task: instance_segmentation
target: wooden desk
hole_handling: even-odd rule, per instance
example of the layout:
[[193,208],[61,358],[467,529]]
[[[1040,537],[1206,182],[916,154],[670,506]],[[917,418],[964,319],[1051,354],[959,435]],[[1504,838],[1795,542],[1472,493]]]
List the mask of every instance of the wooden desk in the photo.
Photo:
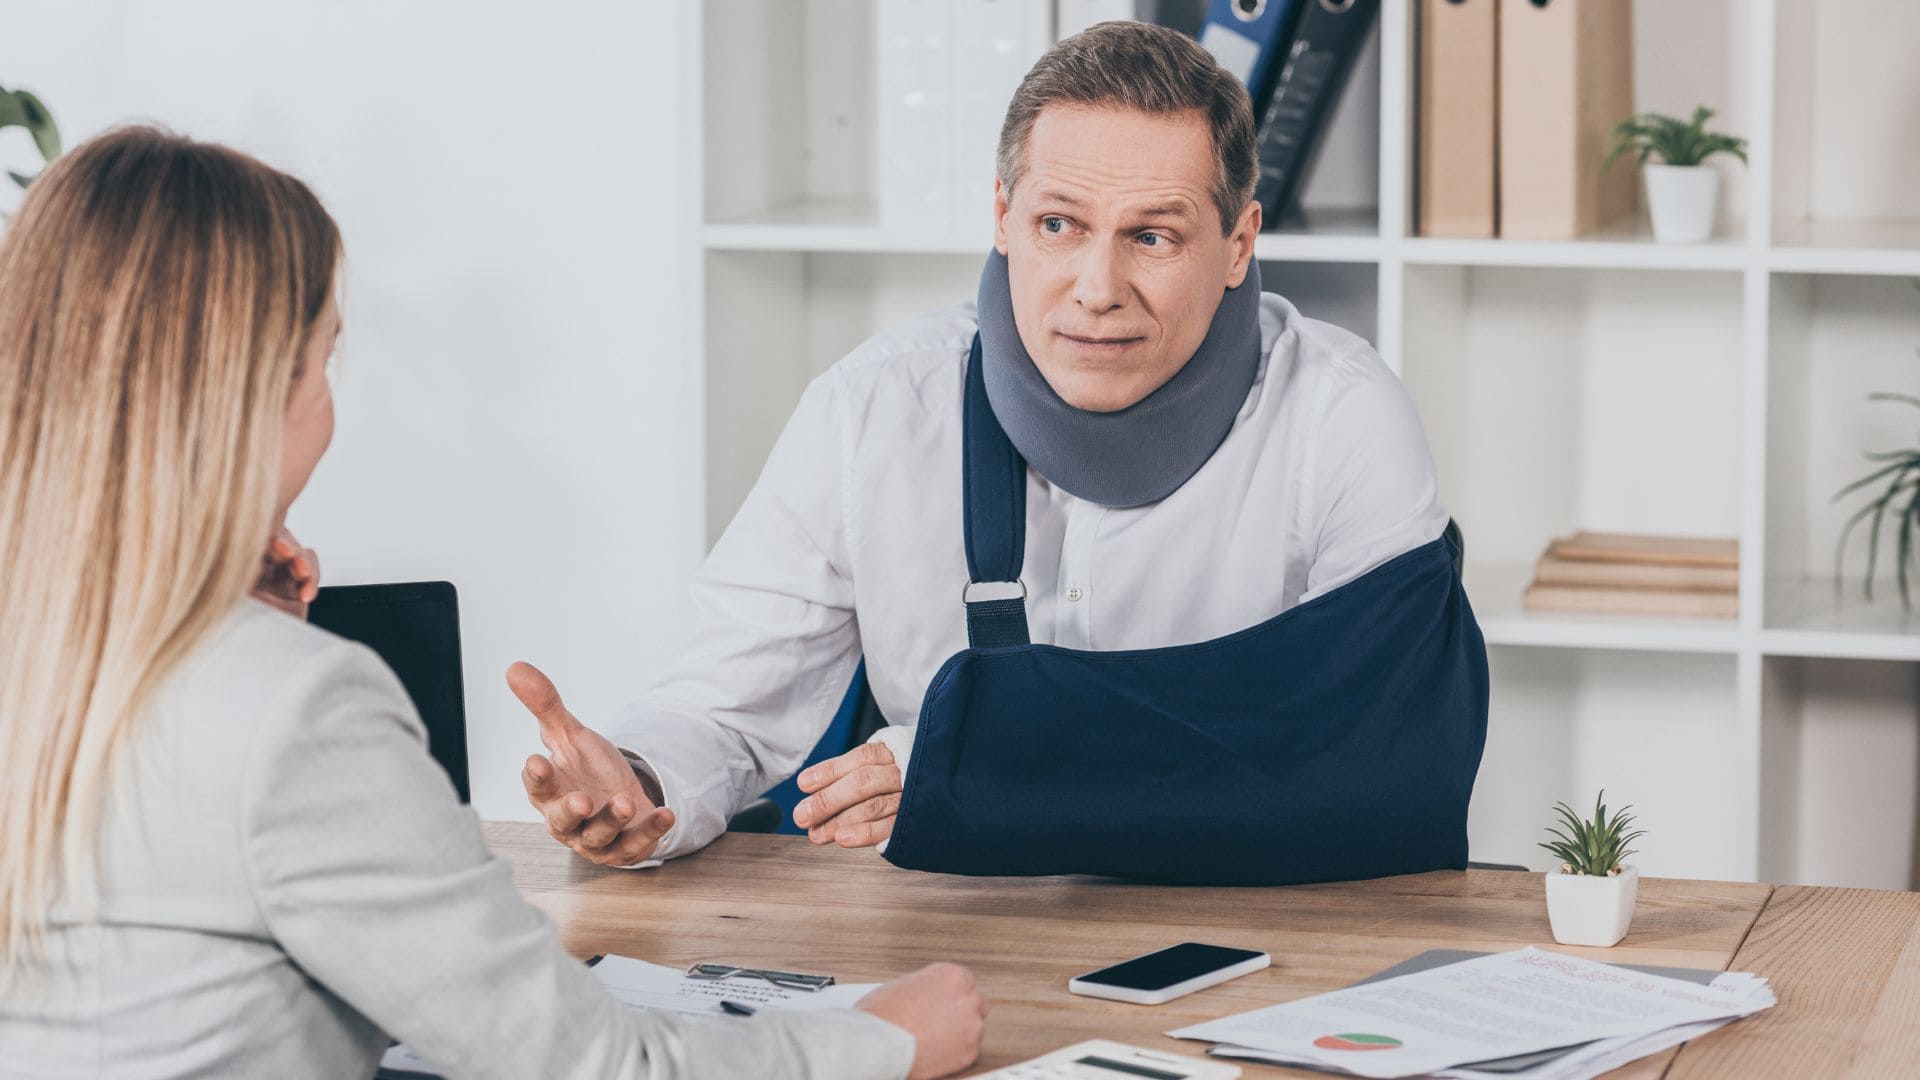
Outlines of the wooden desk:
[[1920,893],[1831,888],[1781,887],[1776,890],[1730,967],[1767,976],[1781,1002],[1774,1008],[1687,1045],[1667,1076],[1675,1078],[1781,1076],[1877,1078],[1920,1076]]
[[[1821,918],[1822,890],[1782,890],[1796,899],[1754,929],[1775,890],[1763,884],[1643,879],[1633,933],[1614,949],[1564,948],[1551,943],[1540,875],[1495,871],[1444,872],[1358,883],[1259,889],[1153,887],[1077,878],[977,879],[898,870],[872,852],[816,848],[799,838],[729,834],[704,851],[651,872],[607,871],[591,866],[553,842],[539,825],[492,823],[485,827],[491,847],[511,863],[518,889],[556,921],[563,944],[578,955],[609,951],[678,966],[709,960],[834,974],[846,982],[884,981],[936,960],[957,960],[973,968],[992,1007],[980,1069],[1000,1067],[1086,1038],[1105,1037],[1177,1053],[1200,1054],[1203,1044],[1165,1038],[1164,1030],[1344,986],[1432,947],[1501,951],[1532,943],[1608,961],[1724,969],[1740,954],[1743,968],[1769,975],[1787,1003],[1796,1002],[1800,974],[1815,976],[1831,958],[1809,954],[1804,922]],[[1271,969],[1150,1009],[1074,996],[1065,989],[1071,976],[1185,939],[1265,950],[1275,958]],[[1919,937],[1920,897],[1910,897],[1904,923],[1845,950],[1846,964],[1877,963],[1883,976],[1869,989],[1827,977],[1818,986],[1835,994],[1817,1023],[1854,1016],[1835,1033],[1871,1032],[1910,1063],[1920,1031],[1920,944],[1900,964],[1892,957]],[[1612,1075],[1637,1079],[1676,1076],[1833,1075],[1821,1048],[1796,1058],[1747,1039],[1769,1023],[1772,1042],[1796,1042],[1815,1020],[1784,1008],[1688,1047],[1643,1060]],[[1247,1064],[1248,1077],[1320,1074]],[[1888,901],[1876,900],[1857,916],[1875,921]]]

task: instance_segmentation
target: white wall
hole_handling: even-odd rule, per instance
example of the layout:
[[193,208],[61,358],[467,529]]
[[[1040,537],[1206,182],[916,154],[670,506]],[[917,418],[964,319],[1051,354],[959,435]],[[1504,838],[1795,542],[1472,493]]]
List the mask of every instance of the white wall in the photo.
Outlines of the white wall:
[[[543,664],[588,723],[639,690],[670,648],[686,608],[684,578],[703,550],[702,387],[697,347],[680,340],[698,283],[693,243],[698,173],[679,159],[690,109],[676,108],[689,14],[676,2],[475,3],[361,0],[298,4],[235,0],[0,2],[0,86],[32,88],[51,106],[70,145],[115,123],[144,118],[243,149],[308,179],[341,222],[349,259],[336,441],[290,523],[321,555],[329,582],[447,578],[461,589],[475,804],[484,817],[531,817],[517,782],[523,756],[538,748],[534,724],[505,689],[500,672],[516,657]],[[0,138],[0,167],[34,164],[24,135]]]

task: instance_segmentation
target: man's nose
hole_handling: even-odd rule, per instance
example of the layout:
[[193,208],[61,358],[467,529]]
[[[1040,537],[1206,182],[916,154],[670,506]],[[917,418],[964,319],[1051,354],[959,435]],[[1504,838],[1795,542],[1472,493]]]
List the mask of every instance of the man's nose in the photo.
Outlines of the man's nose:
[[1123,305],[1127,287],[1121,256],[1105,245],[1091,244],[1081,256],[1073,295],[1076,303],[1090,313],[1103,314]]

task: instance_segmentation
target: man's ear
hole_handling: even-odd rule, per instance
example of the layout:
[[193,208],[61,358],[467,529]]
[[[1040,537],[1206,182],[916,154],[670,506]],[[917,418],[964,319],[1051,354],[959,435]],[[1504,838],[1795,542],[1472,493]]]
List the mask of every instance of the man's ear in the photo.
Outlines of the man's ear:
[[1007,231],[1007,220],[1010,210],[1010,193],[1004,186],[1000,178],[996,176],[994,183],[994,246],[1001,255],[1005,256],[1008,250]]
[[1263,212],[1259,201],[1248,201],[1228,238],[1228,247],[1230,262],[1227,284],[1229,288],[1236,288],[1244,282],[1248,266],[1254,256],[1255,244],[1263,219]]

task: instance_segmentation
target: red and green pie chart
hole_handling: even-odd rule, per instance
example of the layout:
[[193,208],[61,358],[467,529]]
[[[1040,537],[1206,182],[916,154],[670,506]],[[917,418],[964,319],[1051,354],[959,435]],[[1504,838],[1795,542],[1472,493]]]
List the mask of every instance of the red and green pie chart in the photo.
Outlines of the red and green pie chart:
[[1321,1049],[1345,1051],[1374,1051],[1395,1049],[1402,1045],[1401,1041],[1389,1036],[1367,1033],[1341,1033],[1322,1036],[1314,1040],[1314,1046]]

